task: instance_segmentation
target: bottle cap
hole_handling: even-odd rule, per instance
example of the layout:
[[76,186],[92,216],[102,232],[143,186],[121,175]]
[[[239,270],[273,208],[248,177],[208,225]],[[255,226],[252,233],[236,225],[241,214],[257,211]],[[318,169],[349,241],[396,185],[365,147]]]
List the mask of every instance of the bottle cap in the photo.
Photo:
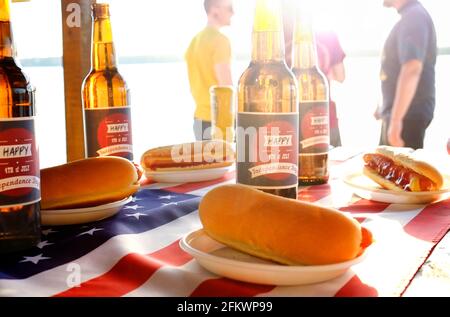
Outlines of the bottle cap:
[[259,0],[256,5],[256,11],[253,30],[255,32],[279,32],[282,30],[281,13],[279,2],[278,0]]
[[94,18],[108,18],[110,17],[109,4],[105,3],[97,3],[92,5],[92,14]]

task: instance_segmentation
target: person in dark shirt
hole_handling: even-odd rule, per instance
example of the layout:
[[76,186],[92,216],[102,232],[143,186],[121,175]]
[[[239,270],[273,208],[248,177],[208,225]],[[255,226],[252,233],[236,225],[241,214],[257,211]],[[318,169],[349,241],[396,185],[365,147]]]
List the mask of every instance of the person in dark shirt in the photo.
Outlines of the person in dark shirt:
[[395,25],[386,41],[382,58],[381,75],[383,103],[376,113],[376,119],[382,119],[382,130],[380,144],[402,147],[423,148],[423,144],[426,130],[433,118],[435,106],[435,70],[437,51],[436,33],[432,19],[421,3],[416,0],[384,0],[384,6],[396,9],[401,16],[400,21]]

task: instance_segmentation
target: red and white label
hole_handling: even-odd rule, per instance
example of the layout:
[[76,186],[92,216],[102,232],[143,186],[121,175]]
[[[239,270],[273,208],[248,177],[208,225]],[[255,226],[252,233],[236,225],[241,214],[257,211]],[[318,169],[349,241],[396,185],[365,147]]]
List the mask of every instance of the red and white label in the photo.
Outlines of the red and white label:
[[277,188],[285,188],[296,184],[298,172],[298,114],[294,113],[266,113],[262,114],[254,113],[238,113],[237,142],[237,177],[238,183],[254,186]]
[[[292,175],[297,176],[298,171],[297,154],[295,150],[297,147],[297,138],[296,133],[297,129],[290,121],[271,121],[263,127],[259,127],[259,131],[258,154],[259,158],[254,167],[249,169],[252,178],[263,176],[269,179],[279,181],[287,179]],[[260,146],[262,142],[264,146]]]
[[300,153],[316,153],[327,152],[329,147],[330,139],[329,132],[330,134],[329,125],[329,109],[328,102],[306,102],[304,103],[300,103]]
[[0,120],[0,199],[2,206],[11,206],[21,204],[27,204],[36,202],[40,200],[40,176],[37,143],[35,139],[34,124],[34,118],[4,119]]
[[121,107],[119,108],[85,109],[85,120],[87,151],[89,157],[104,156],[118,156],[133,160],[131,113],[130,107]]

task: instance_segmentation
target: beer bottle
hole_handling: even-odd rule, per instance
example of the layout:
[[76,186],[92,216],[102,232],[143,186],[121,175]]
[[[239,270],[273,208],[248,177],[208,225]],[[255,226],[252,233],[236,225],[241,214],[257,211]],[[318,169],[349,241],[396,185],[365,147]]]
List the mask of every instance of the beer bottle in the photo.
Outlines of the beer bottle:
[[82,90],[84,110],[86,157],[104,156],[118,156],[133,160],[131,115],[129,90],[125,81],[118,71],[109,12],[109,5],[102,3],[92,5],[93,25],[91,71],[84,81]]
[[35,114],[34,95],[34,88],[18,64],[14,43],[10,19],[10,7],[9,0],[0,0],[0,253],[4,253],[28,248],[33,246],[39,242],[40,236],[40,174],[38,156],[38,150],[35,135],[34,118]]
[[296,79],[285,63],[284,40],[281,16],[281,8],[278,0],[258,0],[256,4],[256,11],[253,30],[253,38],[252,59],[248,69],[244,72],[239,81],[238,95],[237,134],[237,182],[246,185],[259,189],[272,194],[294,199],[297,198],[298,148],[298,104]]
[[294,33],[294,51],[293,66],[292,70],[298,81],[299,94],[299,111],[300,115],[299,138],[299,175],[298,177],[299,185],[315,185],[327,183],[329,178],[328,165],[328,152],[330,140],[329,127],[329,95],[328,82],[325,76],[318,68],[318,61],[316,45],[310,16],[304,13],[299,11],[296,20],[296,25]]

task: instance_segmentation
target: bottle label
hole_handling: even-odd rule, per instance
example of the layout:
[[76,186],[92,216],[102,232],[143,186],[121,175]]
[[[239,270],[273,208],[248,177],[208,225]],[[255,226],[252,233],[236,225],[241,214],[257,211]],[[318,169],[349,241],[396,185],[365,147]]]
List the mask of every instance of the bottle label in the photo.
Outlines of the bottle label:
[[39,160],[37,144],[35,138],[34,117],[28,118],[0,119],[0,195],[1,207],[9,207],[18,205],[31,204],[40,201],[40,177]]
[[297,185],[298,169],[298,114],[294,113],[238,113],[237,118],[237,183],[261,188],[274,189],[280,189],[287,188]]
[[299,138],[300,142],[299,147],[300,154],[326,154],[328,151],[330,142],[329,121],[329,103],[326,101],[320,101],[318,102],[301,102],[299,107],[300,111],[300,125]]
[[121,107],[119,108],[109,108],[85,109],[85,130],[87,153],[88,157],[107,156],[118,156],[133,160],[132,134],[131,117],[131,107]]

